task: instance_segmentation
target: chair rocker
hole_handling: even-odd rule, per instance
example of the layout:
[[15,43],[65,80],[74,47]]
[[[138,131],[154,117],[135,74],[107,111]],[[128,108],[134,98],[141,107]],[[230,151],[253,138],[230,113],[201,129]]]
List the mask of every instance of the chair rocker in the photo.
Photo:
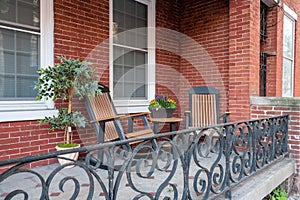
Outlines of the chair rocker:
[[[97,136],[97,142],[100,143],[117,140],[119,139],[122,140],[132,138],[142,137],[154,135],[154,133],[149,124],[146,117],[148,113],[146,112],[127,115],[118,115],[115,108],[109,93],[109,88],[103,85],[99,84],[101,86],[102,94],[98,94],[93,97],[86,97],[85,100],[86,105],[89,117],[90,117],[90,123],[92,124]],[[145,129],[133,132],[133,120],[136,118],[141,118]],[[120,119],[128,118],[128,132],[129,133],[125,134],[121,125]],[[153,147],[156,148],[156,142],[154,139],[152,142]]]

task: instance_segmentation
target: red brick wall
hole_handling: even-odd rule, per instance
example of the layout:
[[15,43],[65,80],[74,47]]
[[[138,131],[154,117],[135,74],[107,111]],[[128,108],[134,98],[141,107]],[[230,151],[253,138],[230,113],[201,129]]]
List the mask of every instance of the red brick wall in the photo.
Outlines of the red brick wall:
[[[50,151],[54,151],[54,147],[58,142],[63,141],[63,134],[56,132],[49,132],[48,127],[46,126],[41,126],[35,121],[24,121],[22,122],[8,122],[0,123],[0,159],[3,160],[16,158],[26,156],[42,153],[46,153]],[[38,164],[47,164],[55,162],[54,160],[48,160],[46,161]]]
[[229,37],[229,8],[228,1],[224,0],[198,1],[199,0],[188,0],[182,1],[180,29],[185,36],[181,41],[181,63],[180,72],[188,84],[182,83],[180,86],[179,91],[182,109],[182,111],[188,110],[188,94],[187,92],[190,88],[203,85],[214,87],[219,89],[221,94],[220,97],[221,112],[228,110],[228,81],[229,53],[228,55],[229,45],[228,41]]
[[109,26],[109,0],[93,1],[71,0],[54,0],[54,44],[55,42],[54,51],[55,55],[66,55],[67,57],[71,57],[83,59],[92,62],[97,70],[97,74],[101,77],[101,82],[107,85],[109,76],[108,72],[109,53],[108,48]]
[[231,113],[230,118],[233,121],[244,119],[249,119],[250,115],[250,95],[259,95],[259,33],[259,26],[260,22],[259,18],[260,8],[260,1],[258,0],[251,1],[251,5],[248,0],[238,1],[232,0],[230,2],[230,6],[229,45],[229,97],[229,108]]
[[[157,29],[156,40],[156,74],[155,72],[156,80],[156,94],[166,94],[177,102],[177,108],[173,116],[180,116],[181,110],[181,104],[178,93],[179,87],[178,88],[179,83],[180,58],[180,42],[178,38],[180,30],[180,5],[179,1],[173,0],[156,0],[156,25]],[[159,127],[159,131],[169,131],[169,125],[166,123],[164,127]]]

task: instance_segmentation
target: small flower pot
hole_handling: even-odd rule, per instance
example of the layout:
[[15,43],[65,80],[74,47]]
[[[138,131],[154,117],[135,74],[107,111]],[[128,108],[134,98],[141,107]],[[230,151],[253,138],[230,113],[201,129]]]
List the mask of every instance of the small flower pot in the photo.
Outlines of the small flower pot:
[[173,113],[175,110],[175,108],[163,108],[155,109],[156,108],[150,110],[151,114],[151,117],[154,118],[171,118],[173,114]]

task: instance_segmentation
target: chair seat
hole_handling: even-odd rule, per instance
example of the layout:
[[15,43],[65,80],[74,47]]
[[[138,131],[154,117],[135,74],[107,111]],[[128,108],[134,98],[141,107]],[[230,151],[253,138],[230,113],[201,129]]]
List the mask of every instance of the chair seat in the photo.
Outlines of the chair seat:
[[125,135],[128,139],[131,138],[142,137],[154,135],[153,131],[150,129],[144,129],[146,130],[142,130],[138,131],[125,134]]

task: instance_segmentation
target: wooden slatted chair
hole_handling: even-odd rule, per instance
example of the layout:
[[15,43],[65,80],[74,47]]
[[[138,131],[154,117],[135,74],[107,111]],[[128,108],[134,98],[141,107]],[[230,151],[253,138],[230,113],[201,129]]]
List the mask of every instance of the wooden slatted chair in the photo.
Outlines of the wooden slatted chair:
[[[92,123],[97,136],[97,142],[101,143],[118,139],[123,140],[127,138],[131,138],[148,136],[155,135],[149,124],[146,117],[147,112],[127,115],[118,115],[115,108],[109,93],[109,89],[105,86],[100,84],[102,88],[102,94],[99,94],[93,97],[86,97],[85,101],[87,109],[90,119],[90,123]],[[144,130],[141,130],[133,132],[133,120],[136,118],[141,118],[144,126]],[[129,133],[125,134],[121,125],[120,119],[124,118],[128,118],[128,132]],[[156,146],[156,142],[152,141],[155,148]]]
[[185,112],[186,120],[186,128],[195,127],[201,127],[219,124],[220,123],[220,119],[222,119],[222,123],[226,123],[229,122],[229,113],[227,112],[222,115],[220,115],[219,110],[219,91],[216,89],[211,87],[203,86],[198,86],[200,87],[196,87],[189,90],[189,102],[190,110]]

